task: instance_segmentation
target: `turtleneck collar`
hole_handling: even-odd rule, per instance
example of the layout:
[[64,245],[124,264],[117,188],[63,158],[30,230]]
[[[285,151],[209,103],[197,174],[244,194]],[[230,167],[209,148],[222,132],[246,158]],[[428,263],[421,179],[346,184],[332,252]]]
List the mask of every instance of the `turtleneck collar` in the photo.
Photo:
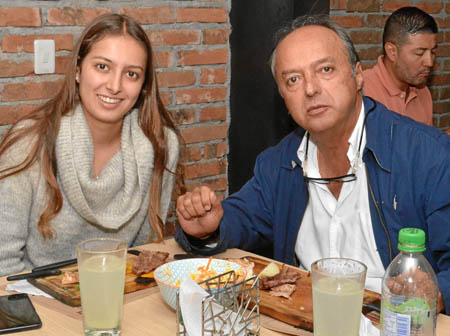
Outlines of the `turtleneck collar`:
[[150,181],[152,169],[152,165],[149,170],[148,162],[153,162],[154,152],[150,142],[144,134],[138,123],[138,111],[134,110],[125,116],[122,128],[121,141],[121,148],[105,165],[97,178],[92,176],[92,168],[94,156],[93,141],[81,105],[78,105],[72,113],[62,118],[56,145],[56,153],[58,169],[57,174],[58,181],[66,196],[68,201],[77,213],[91,223],[106,229],[117,230],[127,223],[139,211]]

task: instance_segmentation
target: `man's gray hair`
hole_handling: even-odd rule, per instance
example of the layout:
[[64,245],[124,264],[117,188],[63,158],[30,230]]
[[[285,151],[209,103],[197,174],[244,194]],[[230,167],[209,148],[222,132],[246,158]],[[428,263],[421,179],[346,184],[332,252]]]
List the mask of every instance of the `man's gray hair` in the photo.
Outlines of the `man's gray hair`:
[[[297,29],[307,26],[321,26],[329,29],[335,32],[341,39],[343,41],[346,48],[348,57],[352,70],[352,75],[355,76],[356,72],[356,65],[360,60],[353,44],[349,36],[344,29],[330,19],[328,15],[320,14],[316,15],[306,15],[298,17],[288,24],[277,31],[275,35],[275,48],[270,57],[270,63],[272,74],[276,80],[275,67],[275,62],[278,46],[285,37]],[[308,49],[308,46],[304,47]]]

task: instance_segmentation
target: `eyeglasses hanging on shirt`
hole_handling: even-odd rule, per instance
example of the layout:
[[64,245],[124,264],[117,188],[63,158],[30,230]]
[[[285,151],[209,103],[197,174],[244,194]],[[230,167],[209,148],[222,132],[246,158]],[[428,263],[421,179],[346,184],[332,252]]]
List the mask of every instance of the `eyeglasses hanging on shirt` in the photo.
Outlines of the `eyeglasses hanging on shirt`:
[[369,113],[373,111],[376,107],[376,102],[371,98],[374,104],[369,110],[364,117],[363,125],[360,138],[358,149],[355,159],[353,161],[351,168],[351,173],[346,175],[335,177],[326,178],[310,177],[307,176],[308,149],[309,145],[309,139],[310,135],[308,131],[307,137],[307,141],[306,145],[305,156],[303,166],[303,176],[305,181],[320,184],[328,184],[332,182],[337,182],[342,183],[355,181],[357,179],[356,175],[356,171],[358,167],[358,162],[360,157],[360,153],[363,136],[365,129],[365,124]]

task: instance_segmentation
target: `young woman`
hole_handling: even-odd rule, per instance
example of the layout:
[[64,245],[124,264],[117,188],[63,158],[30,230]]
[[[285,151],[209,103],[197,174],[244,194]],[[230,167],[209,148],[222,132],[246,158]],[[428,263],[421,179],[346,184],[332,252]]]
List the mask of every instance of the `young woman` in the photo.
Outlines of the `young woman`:
[[149,40],[143,29],[129,17],[114,14],[96,18],[83,32],[74,48],[72,61],[60,90],[54,98],[14,125],[4,136],[0,144],[0,275],[14,273],[40,265],[75,257],[77,243],[88,238],[113,236],[124,240],[131,246],[162,239],[162,227],[167,215],[177,168],[179,152],[179,140],[170,116],[161,103],[155,77],[154,60]]

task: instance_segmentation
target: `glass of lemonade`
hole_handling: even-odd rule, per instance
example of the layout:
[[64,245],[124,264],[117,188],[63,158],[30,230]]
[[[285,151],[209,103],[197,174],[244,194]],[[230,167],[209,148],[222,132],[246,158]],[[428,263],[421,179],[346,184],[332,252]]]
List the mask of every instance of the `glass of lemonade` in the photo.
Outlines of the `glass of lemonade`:
[[362,263],[356,260],[343,258],[326,258],[315,261],[311,266],[312,281],[313,307],[314,336],[333,336],[337,335],[358,336],[359,332],[361,314],[367,267]]
[[86,335],[93,336],[120,335],[126,266],[126,260],[127,246],[124,241],[116,239],[102,238],[85,240],[77,245],[77,256],[81,297],[84,333]]

